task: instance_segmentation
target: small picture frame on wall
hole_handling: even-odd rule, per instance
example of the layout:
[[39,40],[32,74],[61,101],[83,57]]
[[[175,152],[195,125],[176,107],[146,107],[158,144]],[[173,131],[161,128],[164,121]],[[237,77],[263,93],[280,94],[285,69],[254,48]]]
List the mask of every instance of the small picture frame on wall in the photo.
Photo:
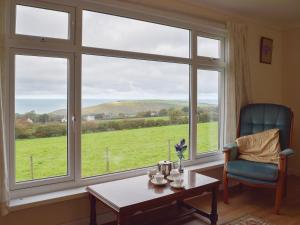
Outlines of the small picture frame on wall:
[[261,63],[270,64],[272,63],[272,58],[273,44],[273,40],[269,38],[263,37],[261,37],[260,48],[260,61]]

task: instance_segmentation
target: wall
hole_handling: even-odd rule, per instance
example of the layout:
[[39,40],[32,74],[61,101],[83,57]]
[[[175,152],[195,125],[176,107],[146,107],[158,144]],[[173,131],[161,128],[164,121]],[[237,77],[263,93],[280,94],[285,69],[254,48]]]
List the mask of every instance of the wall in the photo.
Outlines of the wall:
[[[282,63],[283,58],[282,55],[283,51],[282,46],[282,32],[270,26],[264,25],[258,22],[217,11],[208,9],[193,5],[189,5],[181,1],[167,0],[162,1],[154,0],[140,0],[136,3],[152,7],[190,15],[201,18],[206,18],[217,21],[225,22],[231,20],[243,23],[247,23],[249,27],[249,41],[248,45],[251,73],[251,84],[254,102],[265,102],[282,103],[283,100],[282,95],[282,70],[283,72]],[[22,210],[14,212],[5,217],[0,217],[0,225],[55,225],[67,223],[78,220],[81,220],[88,217],[88,201],[87,197],[76,199]],[[261,35],[274,39],[274,52],[272,65],[262,64],[259,63],[259,43]],[[219,170],[211,173],[220,175],[221,171]],[[298,111],[300,114],[300,106],[298,106]],[[135,2],[135,0],[130,0],[131,2]],[[296,87],[296,81],[293,85]],[[296,104],[295,100],[292,104]],[[102,207],[101,214],[103,211]]]
[[285,104],[292,108],[294,115],[294,131],[293,136],[292,147],[296,150],[296,154],[291,160],[290,166],[291,172],[295,174],[300,176],[300,163],[299,165],[300,157],[299,151],[300,147],[300,103],[300,96],[299,92],[300,78],[300,28],[288,30],[284,32],[283,46],[284,50],[283,55],[284,63],[282,80],[283,86],[283,100]]

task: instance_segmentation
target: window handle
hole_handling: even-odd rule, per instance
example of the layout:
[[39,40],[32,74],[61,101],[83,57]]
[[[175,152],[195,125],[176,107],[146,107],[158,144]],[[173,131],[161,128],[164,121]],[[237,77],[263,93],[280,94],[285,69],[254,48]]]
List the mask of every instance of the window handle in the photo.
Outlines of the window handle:
[[76,118],[74,114],[72,117],[72,121],[73,131],[75,132]]

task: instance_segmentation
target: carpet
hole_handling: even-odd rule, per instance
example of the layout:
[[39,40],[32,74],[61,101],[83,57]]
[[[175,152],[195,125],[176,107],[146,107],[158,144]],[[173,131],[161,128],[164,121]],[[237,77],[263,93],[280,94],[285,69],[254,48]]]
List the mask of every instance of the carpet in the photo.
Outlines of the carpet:
[[260,218],[248,215],[246,216],[244,216],[238,219],[237,219],[225,224],[226,225],[275,225],[270,223],[269,223],[265,221]]

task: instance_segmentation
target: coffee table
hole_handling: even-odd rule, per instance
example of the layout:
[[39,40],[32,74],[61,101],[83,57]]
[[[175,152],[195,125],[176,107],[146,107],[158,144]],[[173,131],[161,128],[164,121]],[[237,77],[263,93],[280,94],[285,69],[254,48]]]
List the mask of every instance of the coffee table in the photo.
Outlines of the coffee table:
[[[100,201],[113,210],[117,217],[117,224],[122,225],[131,219],[137,211],[145,211],[166,205],[176,201],[177,207],[188,209],[182,216],[186,216],[189,214],[196,213],[209,219],[212,225],[216,225],[218,219],[217,208],[217,193],[220,182],[219,180],[191,171],[185,171],[183,175],[185,188],[181,189],[175,189],[171,187],[169,183],[164,186],[154,186],[149,180],[148,176],[139,176],[115,181],[89,186],[87,188],[90,200],[90,225],[97,225],[96,218],[96,200]],[[211,211],[208,213],[198,209],[193,208],[184,203],[184,199],[194,197],[200,195],[205,192],[211,192]]]

